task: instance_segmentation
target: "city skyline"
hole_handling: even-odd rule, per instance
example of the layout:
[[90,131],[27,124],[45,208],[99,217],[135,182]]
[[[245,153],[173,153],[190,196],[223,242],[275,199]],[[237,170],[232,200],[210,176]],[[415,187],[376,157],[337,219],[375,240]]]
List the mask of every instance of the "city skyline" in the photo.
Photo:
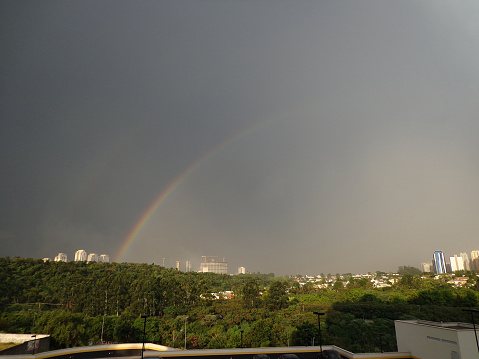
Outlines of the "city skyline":
[[80,248],[94,248],[95,253],[110,253],[112,261],[159,263],[166,257],[170,266],[211,253],[222,253],[232,268],[245,267],[254,272],[290,273],[394,271],[401,265],[417,266],[439,248],[451,254],[457,246],[474,249],[479,233],[479,190],[479,140],[478,110],[479,84],[479,2],[414,1],[386,2],[375,0],[356,2],[303,1],[287,2],[266,1],[134,2],[126,1],[104,2],[62,1],[32,2],[21,0],[0,3],[1,38],[0,139],[2,143],[0,201],[0,256],[46,258],[60,250],[69,254]]
[[437,274],[441,274],[452,273],[460,271],[474,271],[479,272],[479,250],[472,250],[470,253],[470,259],[468,252],[460,252],[459,254],[455,253],[448,257],[444,255],[443,250],[436,250],[433,254],[431,262],[422,262],[420,265],[420,269],[424,272],[434,272]]
[[[431,262],[421,262],[418,266],[410,265],[424,272],[432,272],[436,274],[450,274],[459,271],[474,271],[479,272],[479,250],[472,250],[469,255],[465,252],[461,252],[448,257],[440,250],[435,250]],[[169,265],[166,258],[161,258],[162,263],[151,263],[161,265],[166,268],[174,268],[179,271],[190,272],[188,271],[205,272],[210,272],[222,274],[245,274],[251,272],[241,265],[232,270],[232,265],[228,271],[228,263],[223,256],[222,260],[215,260],[216,256],[204,255],[202,261],[198,262],[199,264],[195,270],[191,263],[191,259],[184,261],[184,268],[181,264],[181,260],[175,260],[173,264]],[[99,255],[95,253],[88,253],[84,250],[76,250],[73,261],[102,262],[110,262],[110,257],[106,254]],[[59,252],[54,261],[68,261],[68,256],[64,253]],[[287,275],[310,275],[317,276],[319,272],[313,273],[287,273]],[[349,272],[340,271],[335,273],[339,273],[342,275]],[[370,270],[366,273],[372,273],[378,270]],[[386,271],[395,274],[395,270]],[[52,260],[49,258],[43,258],[43,260]],[[332,273],[323,270],[322,273]],[[354,272],[354,274],[359,274],[362,272]],[[272,273],[267,271],[265,274]]]
[[[107,254],[102,254],[98,255],[98,254],[93,252],[89,253],[87,251],[80,249],[81,250],[76,250],[73,257],[74,258],[69,260],[77,262],[79,261],[90,262],[110,262],[110,256]],[[65,262],[69,261],[68,255],[62,252],[60,252],[54,257],[54,261],[61,261]],[[46,261],[51,260],[51,257],[44,257],[43,260]]]

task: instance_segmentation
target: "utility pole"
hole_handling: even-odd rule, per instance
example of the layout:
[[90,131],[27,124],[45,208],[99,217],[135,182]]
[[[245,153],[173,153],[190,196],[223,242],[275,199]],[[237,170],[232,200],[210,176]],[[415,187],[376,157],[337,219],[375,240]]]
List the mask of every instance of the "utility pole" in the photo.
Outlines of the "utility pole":
[[479,353],[479,343],[476,328],[474,318],[474,314],[472,313],[476,313],[479,312],[479,310],[470,308],[472,309],[463,309],[463,311],[467,311],[471,313],[471,317],[474,330],[475,337],[476,341],[476,345]]
[[144,322],[143,335],[143,342],[141,354],[141,359],[145,358],[144,357],[145,341],[146,325],[146,320],[148,316],[146,315],[142,315],[141,318],[144,318]]
[[187,338],[186,336],[187,332],[186,328],[187,322],[188,317],[185,318],[185,322],[184,335],[185,335],[184,340],[184,348],[186,351],[187,347],[186,347],[187,345]]
[[312,312],[318,316],[318,324],[319,336],[320,350],[321,356],[319,358],[323,359],[322,344],[321,328],[320,323],[320,316],[326,314],[322,312]]

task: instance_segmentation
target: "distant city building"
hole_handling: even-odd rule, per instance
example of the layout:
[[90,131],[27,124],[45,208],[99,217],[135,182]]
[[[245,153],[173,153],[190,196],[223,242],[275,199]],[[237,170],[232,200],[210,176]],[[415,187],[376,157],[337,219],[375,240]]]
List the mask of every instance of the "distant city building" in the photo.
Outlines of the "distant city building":
[[75,253],[75,257],[74,261],[86,261],[87,259],[87,252],[84,250],[77,250]]
[[239,267],[238,270],[238,274],[246,274],[246,268],[244,267]]
[[55,262],[60,262],[58,261],[67,262],[67,255],[64,253],[58,253],[58,254],[54,259]]
[[98,262],[98,255],[95,253],[90,253],[87,258],[87,261],[90,262]]
[[433,259],[434,269],[437,274],[443,274],[447,273],[447,270],[443,252],[441,251],[435,251],[433,255]]
[[455,257],[450,257],[451,272],[462,271],[464,270],[463,259],[462,257],[455,255],[453,256]]
[[191,263],[190,261],[186,261],[185,264],[185,271],[187,272],[191,271]]
[[479,251],[477,250],[475,250],[471,252],[471,262],[470,264],[471,270],[478,271],[479,271]]
[[424,272],[432,272],[432,263],[421,263],[421,271]]
[[180,262],[178,261],[176,261],[176,270],[179,271],[180,271]]
[[43,258],[43,261],[46,262],[51,261],[51,259],[49,258]]
[[205,258],[205,262],[201,262],[200,272],[208,272],[220,274],[227,274],[227,262],[223,261],[218,261],[210,260],[208,263]]
[[110,262],[110,258],[109,255],[105,254],[103,254],[98,257],[98,261],[101,262],[109,263]]
[[468,256],[467,253],[460,253],[460,255],[463,261],[464,269],[465,270],[471,270],[470,261]]

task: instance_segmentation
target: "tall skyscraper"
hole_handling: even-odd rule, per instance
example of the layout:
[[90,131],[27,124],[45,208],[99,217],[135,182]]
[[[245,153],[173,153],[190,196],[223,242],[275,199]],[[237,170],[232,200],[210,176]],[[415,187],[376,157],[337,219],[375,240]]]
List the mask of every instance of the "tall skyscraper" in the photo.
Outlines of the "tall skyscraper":
[[421,271],[427,273],[432,271],[431,268],[431,263],[421,263]]
[[246,274],[246,270],[245,267],[239,267],[238,270],[238,274]]
[[447,272],[446,269],[446,265],[443,252],[441,251],[435,251],[433,255],[433,261],[435,272],[438,274],[444,274]]
[[90,253],[88,256],[87,261],[90,262],[98,262],[98,255],[95,253]]
[[455,257],[450,257],[450,261],[451,269],[452,272],[461,271],[463,271],[464,270],[463,259],[462,257],[455,255],[453,256]]
[[191,271],[191,263],[190,261],[186,261],[185,264],[185,271],[187,272]]
[[468,256],[467,253],[460,253],[460,255],[463,261],[464,269],[465,270],[471,270],[470,261]]
[[180,271],[180,262],[178,261],[176,261],[176,270],[179,271]]
[[75,257],[74,261],[86,261],[87,259],[87,252],[84,250],[77,250],[75,253]]
[[478,271],[479,271],[479,250],[475,250],[471,252],[471,262],[470,267],[471,265],[471,270]]
[[67,255],[64,253],[58,253],[58,254],[54,259],[55,263],[56,262],[60,261],[67,262]]

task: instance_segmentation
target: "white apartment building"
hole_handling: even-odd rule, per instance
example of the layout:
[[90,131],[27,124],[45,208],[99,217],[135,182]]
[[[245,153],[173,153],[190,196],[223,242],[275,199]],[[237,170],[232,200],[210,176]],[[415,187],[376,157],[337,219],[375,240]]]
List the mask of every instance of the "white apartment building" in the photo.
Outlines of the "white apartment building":
[[109,255],[105,254],[103,254],[98,257],[98,261],[101,262],[109,263],[110,262],[110,258]]
[[467,253],[460,253],[461,258],[462,256],[464,266],[464,270],[471,270],[470,261]]
[[432,269],[432,263],[421,263],[421,270],[422,272],[426,272],[426,273],[434,271]]
[[58,253],[58,254],[54,259],[55,262],[64,261],[62,262],[67,262],[67,255],[64,253]]
[[98,255],[95,253],[90,253],[88,256],[87,261],[90,262],[98,262]]
[[77,250],[75,253],[75,257],[74,261],[86,261],[87,259],[87,252],[84,250]]
[[450,261],[451,269],[452,272],[460,271],[464,271],[464,269],[463,258],[459,256],[455,255],[453,256],[455,257],[450,257]]
[[473,250],[475,251],[471,251],[471,262],[470,267],[471,265],[471,270],[473,270],[478,271],[479,267],[479,250]]

